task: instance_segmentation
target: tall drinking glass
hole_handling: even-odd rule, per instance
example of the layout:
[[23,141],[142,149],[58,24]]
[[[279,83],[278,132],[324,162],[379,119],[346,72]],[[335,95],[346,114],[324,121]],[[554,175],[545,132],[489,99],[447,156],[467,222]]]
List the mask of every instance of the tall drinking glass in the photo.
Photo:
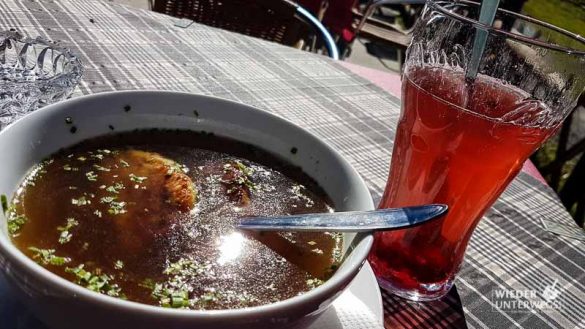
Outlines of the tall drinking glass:
[[[444,203],[450,206],[449,213],[442,219],[406,230],[376,233],[375,240],[369,259],[381,286],[392,293],[413,300],[430,300],[439,298],[448,292],[461,265],[467,244],[479,220],[519,171],[527,157],[553,134],[574,107],[585,85],[585,39],[549,24],[503,10],[498,11],[493,27],[478,23],[479,5],[468,1],[428,1],[415,29],[412,42],[408,50],[402,81],[402,108],[394,145],[389,179],[379,208],[410,206],[431,203]],[[479,64],[479,73],[474,79],[466,78],[475,37],[479,30],[487,32],[487,43]]]

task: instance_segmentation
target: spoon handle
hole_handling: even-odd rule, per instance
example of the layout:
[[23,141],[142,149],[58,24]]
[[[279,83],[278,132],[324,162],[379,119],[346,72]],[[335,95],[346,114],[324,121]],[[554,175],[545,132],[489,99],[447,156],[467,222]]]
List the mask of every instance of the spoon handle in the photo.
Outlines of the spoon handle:
[[446,205],[434,204],[429,205],[400,208],[392,208],[369,211],[336,212],[332,213],[303,214],[286,216],[272,217],[252,217],[242,218],[238,226],[241,229],[261,231],[306,231],[361,232],[384,230],[390,230],[410,227],[415,226],[442,215],[446,213],[448,207]]

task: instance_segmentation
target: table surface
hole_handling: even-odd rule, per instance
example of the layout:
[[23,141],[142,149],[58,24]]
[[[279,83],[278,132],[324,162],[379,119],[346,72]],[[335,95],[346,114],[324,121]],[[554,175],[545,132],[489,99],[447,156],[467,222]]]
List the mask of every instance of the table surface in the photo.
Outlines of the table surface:
[[[97,1],[57,0],[1,0],[0,5],[0,30],[14,28],[31,36],[39,35],[59,42],[71,48],[79,55],[85,66],[84,78],[74,96],[114,90],[135,89],[175,90],[217,96],[237,101],[280,115],[316,134],[346,157],[362,176],[368,185],[375,202],[379,201],[387,176],[394,134],[400,108],[399,99],[332,60],[294,49],[197,24],[184,28],[172,26],[176,19],[155,13]],[[585,243],[545,231],[542,224],[543,219],[570,226],[575,224],[551,189],[528,175],[521,172],[480,223],[472,238],[455,288],[442,300],[429,303],[412,303],[384,294],[385,327],[448,328],[506,328],[513,327],[536,328],[585,328]],[[532,292],[518,299],[523,306],[532,301],[532,309],[503,303],[496,293],[506,291],[518,293]],[[554,303],[545,304],[543,293],[549,285],[559,293],[552,295]]]

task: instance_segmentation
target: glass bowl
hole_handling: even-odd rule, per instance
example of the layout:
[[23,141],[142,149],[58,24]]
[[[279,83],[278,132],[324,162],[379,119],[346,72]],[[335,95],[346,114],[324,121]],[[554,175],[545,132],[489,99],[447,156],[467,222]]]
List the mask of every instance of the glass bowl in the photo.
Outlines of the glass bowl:
[[83,71],[81,62],[70,50],[59,46],[55,43],[38,37],[34,39],[22,36],[19,32],[8,31],[0,33],[0,130],[18,118],[42,106],[67,98],[73,91],[79,82]]

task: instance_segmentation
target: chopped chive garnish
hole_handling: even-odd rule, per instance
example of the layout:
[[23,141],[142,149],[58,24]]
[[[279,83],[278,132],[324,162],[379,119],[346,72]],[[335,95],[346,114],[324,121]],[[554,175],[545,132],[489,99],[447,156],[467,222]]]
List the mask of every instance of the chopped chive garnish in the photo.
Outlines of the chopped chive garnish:
[[51,265],[60,266],[70,262],[71,260],[70,258],[57,256],[54,254],[56,250],[52,249],[41,249],[34,247],[27,248],[34,253],[32,259],[43,265]]
[[92,154],[91,157],[99,160],[103,160],[104,156],[101,154]]
[[68,243],[71,239],[72,238],[72,234],[68,231],[62,231],[59,237],[58,243],[63,244]]
[[74,275],[77,283],[93,291],[108,295],[114,297],[124,297],[121,293],[121,288],[116,284],[112,283],[113,279],[113,276],[105,274],[98,274],[99,271],[97,270],[93,273],[89,271],[84,269],[84,263],[78,266],[73,268],[66,267],[65,271]]
[[120,260],[117,260],[114,264],[114,268],[118,270],[122,269],[124,267],[124,263]]
[[71,199],[71,202],[73,205],[82,206],[89,204],[91,204],[91,201],[85,198],[85,196],[83,196],[77,199]]
[[65,226],[61,226],[57,227],[57,230],[61,232],[59,236],[59,238],[58,243],[63,244],[68,243],[71,239],[72,238],[72,234],[70,232],[71,229],[79,224],[80,223],[73,218],[67,218],[67,222]]
[[223,169],[224,173],[224,177],[221,181],[225,184],[233,186],[227,190],[228,194],[233,193],[238,191],[237,186],[243,187],[247,187],[251,190],[256,190],[257,186],[252,182],[251,177],[254,172],[253,169],[245,165],[237,160],[230,163],[225,164]]
[[23,215],[18,215],[14,212],[9,212],[7,221],[8,231],[12,236],[15,236],[20,230],[22,226],[23,225],[27,222],[27,218]]
[[129,175],[131,181],[135,182],[136,183],[141,183],[148,179],[148,177],[138,176],[132,173],[131,172]]
[[185,308],[190,305],[189,300],[189,294],[187,290],[176,290],[172,288],[164,286],[163,284],[158,283],[154,285],[153,290],[151,294],[153,298],[158,299],[160,306],[170,308]]
[[99,176],[92,171],[90,171],[86,173],[86,176],[89,181],[97,181],[97,177]]
[[100,200],[101,203],[109,203],[113,202],[116,198],[115,196],[109,196],[105,197],[102,197]]
[[96,170],[100,171],[109,172],[110,170],[111,169],[95,164],[93,166]]
[[315,278],[311,279],[308,279],[306,282],[307,286],[312,289],[313,289],[323,284],[324,282],[325,281]]
[[155,282],[152,279],[148,278],[146,279],[144,279],[141,283],[137,284],[141,287],[151,290],[153,290],[155,286]]
[[106,189],[107,192],[118,194],[120,190],[124,189],[125,188],[123,184],[118,182],[111,186],[108,186]]
[[108,213],[113,215],[122,214],[126,213],[127,212],[125,208],[126,202],[111,201],[109,204],[110,204],[110,208],[108,209]]

